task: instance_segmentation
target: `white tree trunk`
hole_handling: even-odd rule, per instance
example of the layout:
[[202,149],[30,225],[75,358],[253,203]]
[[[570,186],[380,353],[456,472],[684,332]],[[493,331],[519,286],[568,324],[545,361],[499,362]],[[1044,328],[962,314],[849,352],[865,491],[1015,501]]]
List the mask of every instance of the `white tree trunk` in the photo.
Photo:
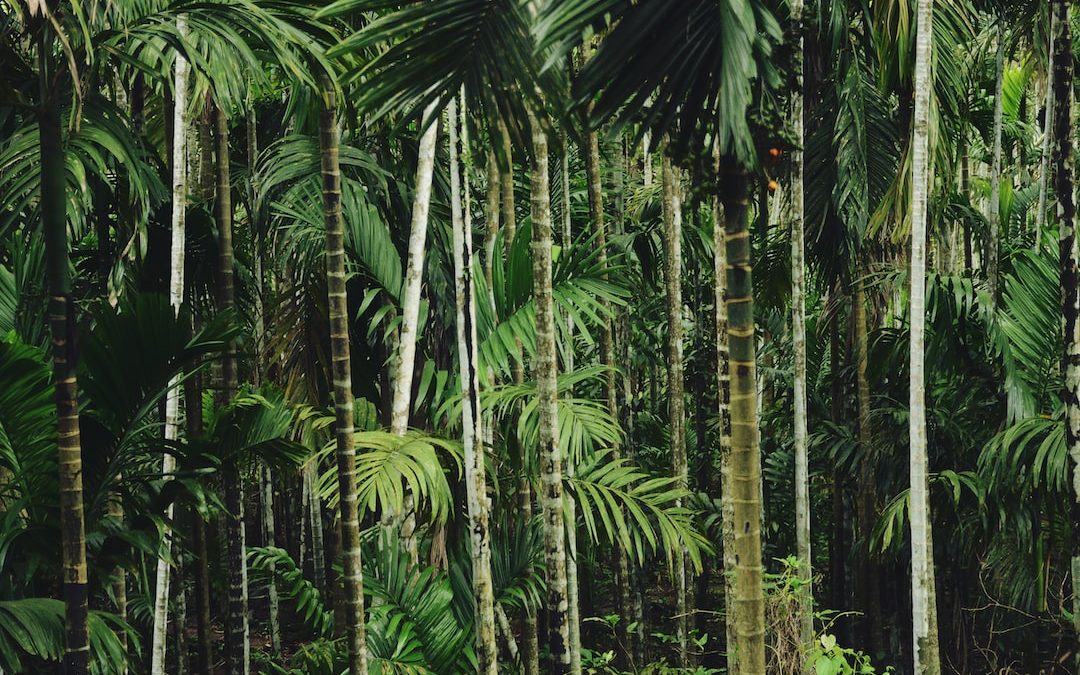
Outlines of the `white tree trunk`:
[[989,231],[987,245],[987,274],[992,305],[996,306],[998,287],[1000,212],[1003,116],[1003,80],[1004,58],[1004,26],[999,15],[997,34],[993,134],[992,160],[990,178],[991,190],[988,208],[988,217]]
[[490,564],[490,545],[481,411],[479,397],[479,382],[472,256],[471,225],[469,214],[467,188],[462,179],[462,167],[467,167],[467,128],[463,108],[459,126],[457,100],[451,100],[448,106],[451,177],[451,196],[459,376],[463,392],[462,419],[466,491],[473,573],[472,577],[476,616],[476,650],[478,662],[477,672],[492,675],[498,672],[493,589]]
[[[174,311],[178,311],[184,299],[185,220],[187,199],[187,85],[189,66],[185,58],[177,53],[175,64],[172,154],[172,204],[169,299]],[[164,556],[157,559],[157,569],[154,598],[151,649],[151,675],[164,675],[167,637],[170,567]],[[171,381],[166,397],[165,424],[164,433],[166,440],[178,440],[181,416],[180,376]],[[162,474],[167,480],[175,470],[175,457],[167,452],[162,459]],[[177,17],[177,30],[182,35],[187,35],[187,22],[185,14]],[[173,506],[168,505],[165,517],[172,519]],[[166,546],[171,548],[171,542],[167,535]]]
[[[807,374],[806,318],[805,307],[804,216],[804,161],[802,149],[804,142],[802,84],[801,60],[792,97],[792,122],[796,135],[795,148],[792,155],[791,219],[792,311],[792,328],[794,359],[794,418],[795,496],[797,553],[799,563],[798,576],[802,582],[800,602],[800,637],[803,645],[809,645],[813,637],[811,534],[808,465]],[[799,43],[798,52],[802,53],[803,0],[791,0],[790,9]]]
[[[402,308],[402,322],[394,371],[393,395],[391,409],[391,433],[404,436],[408,427],[414,369],[424,259],[438,123],[435,110],[432,104],[424,112],[421,124],[429,124],[419,140],[417,165],[407,264],[401,302]],[[404,508],[404,520],[401,524],[401,540],[415,562],[417,558],[415,531],[415,517],[413,513],[411,492],[406,492]],[[388,510],[383,519],[384,526],[393,527],[399,516]]]
[[912,150],[912,233],[911,254],[909,406],[910,440],[910,514],[912,566],[913,657],[915,675],[937,675],[941,672],[938,646],[933,548],[928,489],[928,464],[926,426],[924,357],[926,248],[928,194],[931,183],[929,128],[932,84],[931,69],[933,0],[919,0],[917,13],[914,89],[915,93]]
[[1039,183],[1039,194],[1035,225],[1035,234],[1033,248],[1037,251],[1040,245],[1041,232],[1046,220],[1046,215],[1051,151],[1054,141],[1053,125],[1055,100],[1054,73],[1054,67],[1053,62],[1055,50],[1055,14],[1051,11],[1050,22],[1051,26],[1048,52],[1049,56],[1046,85],[1047,89],[1044,116],[1043,141],[1041,152]]

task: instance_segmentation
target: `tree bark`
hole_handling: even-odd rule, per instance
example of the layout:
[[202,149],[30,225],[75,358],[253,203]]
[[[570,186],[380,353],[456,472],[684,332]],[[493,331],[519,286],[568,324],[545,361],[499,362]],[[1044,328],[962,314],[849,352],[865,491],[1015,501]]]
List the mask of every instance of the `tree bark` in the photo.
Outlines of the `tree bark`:
[[730,403],[732,435],[730,490],[733,503],[735,566],[735,648],[738,662],[733,674],[758,675],[765,672],[765,643],[763,573],[761,549],[761,474],[757,404],[756,343],[753,308],[751,251],[748,223],[748,177],[744,171],[725,162],[721,187],[726,223],[729,358],[732,369]]
[[[405,434],[408,427],[415,358],[424,257],[438,123],[433,106],[427,106],[420,124],[428,124],[419,141],[418,156],[408,254],[402,300],[402,324],[395,363],[391,415],[391,432],[400,436]],[[384,516],[384,526],[393,526],[400,519],[401,542],[416,564],[418,556],[415,534],[415,513],[411,491],[406,489],[403,514],[394,514],[390,509]]]
[[49,293],[49,322],[52,335],[53,381],[56,399],[63,593],[65,609],[65,633],[64,672],[70,674],[87,673],[90,650],[88,624],[88,579],[82,477],[82,458],[77,394],[74,305],[71,295],[66,208],[66,181],[65,152],[58,103],[50,100],[48,63],[51,40],[43,28],[38,45],[43,99],[38,114],[39,131],[41,218],[45,241],[46,268]]
[[557,358],[554,327],[554,312],[552,290],[552,220],[551,216],[548,141],[543,128],[535,118],[531,118],[533,153],[531,179],[533,294],[536,307],[536,357],[534,365],[538,391],[539,433],[539,455],[541,471],[541,500],[547,583],[548,645],[550,656],[547,672],[557,675],[569,672],[570,662],[565,540],[566,536],[563,507],[563,460],[559,444],[557,412]]
[[[501,214],[503,226],[504,255],[509,259],[516,232],[516,220],[512,146],[508,129],[500,123],[499,128],[507,168],[500,171],[501,203]],[[523,664],[526,675],[540,675],[539,654],[539,630],[536,612],[528,608],[524,611]],[[530,527],[533,517],[532,486],[528,476],[524,476],[519,485],[521,521]],[[512,364],[514,383],[519,384],[524,383],[524,369],[520,361],[514,360]],[[523,355],[520,338],[515,337],[517,355]],[[523,456],[521,466],[525,466]]]
[[[1072,139],[1072,95],[1074,71],[1068,0],[1056,0],[1053,6],[1055,95],[1056,103],[1054,114],[1054,152],[1055,188],[1059,228],[1059,255],[1061,294],[1065,344],[1061,367],[1064,378],[1062,397],[1065,404],[1065,442],[1073,466],[1072,483],[1074,498],[1071,504],[1072,536],[1071,575],[1074,631],[1080,636],[1080,557],[1080,319],[1080,293],[1078,289],[1078,276],[1076,222],[1076,202],[1074,170],[1075,160]],[[1080,651],[1074,657],[1076,666],[1080,668]]]
[[[178,53],[175,60],[171,155],[172,197],[170,272],[169,296],[171,305],[177,312],[184,299],[184,273],[187,195],[187,80],[189,67],[187,61]],[[151,644],[151,675],[164,675],[168,616],[170,567],[164,557],[157,560]],[[172,380],[166,397],[164,434],[166,439],[175,441],[179,436],[179,424],[181,416],[180,378]],[[168,481],[175,470],[175,457],[167,452],[162,459],[162,474]],[[177,30],[182,36],[187,34],[186,16],[182,15],[177,18]],[[166,517],[171,520],[173,511],[171,504],[166,510]],[[171,540],[167,538],[165,546],[171,549]]]
[[[910,517],[912,556],[912,590],[914,671],[918,675],[937,675],[941,672],[938,643],[932,535],[927,475],[929,462],[927,453],[924,364],[926,229],[928,195],[931,184],[929,135],[930,96],[932,90],[931,69],[933,0],[920,0],[917,11],[914,87],[915,95],[912,147],[912,219],[910,321],[909,415],[910,429]],[[996,260],[990,262],[996,271]]]
[[[794,365],[793,381],[794,413],[795,491],[797,555],[799,561],[798,576],[802,583],[800,589],[800,636],[803,646],[809,646],[813,638],[813,607],[810,512],[808,458],[806,310],[805,266],[804,255],[804,162],[802,149],[804,143],[802,83],[803,79],[801,56],[798,60],[796,81],[792,96],[792,123],[796,133],[795,148],[792,153],[791,222],[792,308],[792,334]],[[799,44],[797,54],[803,54],[803,0],[791,0],[790,9]]]
[[1055,113],[1055,69],[1054,64],[1056,37],[1055,13],[1051,11],[1050,19],[1049,62],[1047,72],[1047,89],[1044,116],[1043,143],[1041,148],[1038,202],[1036,216],[1033,248],[1038,252],[1040,244],[1041,233],[1046,221],[1046,215],[1051,151],[1055,143],[1054,125]]
[[[567,545],[569,553],[567,557],[568,613],[570,643],[569,648],[571,659],[570,672],[576,675],[581,673],[580,597],[579,590],[576,501],[573,495],[565,494],[567,513]],[[569,157],[566,137],[564,133],[562,140],[561,166],[562,210],[562,225],[561,242],[563,249],[568,251],[573,244],[570,202]],[[566,351],[566,372],[573,372],[575,368],[573,343],[574,325],[573,317],[568,314],[565,319],[569,338],[571,345]],[[566,460],[566,476],[573,478],[575,471],[575,458],[568,456]],[[602,264],[606,266],[606,252],[601,248]],[[625,589],[625,583],[621,583],[620,588]],[[597,156],[597,172],[599,168],[599,160]],[[592,212],[592,201],[590,201],[590,212]]]
[[321,107],[319,119],[323,204],[326,229],[326,255],[329,320],[335,407],[335,433],[342,530],[342,552],[345,584],[346,622],[345,628],[348,639],[348,661],[350,675],[367,675],[367,664],[362,570],[357,495],[353,402],[346,285],[343,220],[341,209],[341,184],[339,150],[339,133],[336,121],[336,91],[333,83],[324,77],[321,83]]
[[[222,469],[226,507],[227,569],[229,581],[228,600],[229,609],[226,624],[226,653],[229,672],[235,675],[246,675],[250,670],[250,652],[248,606],[248,580],[246,560],[246,533],[244,516],[245,500],[243,483],[238,457],[224,461]],[[232,226],[233,222],[228,117],[219,105],[213,105],[213,114],[216,130],[217,172],[217,190],[216,211],[219,257],[217,269],[218,310],[222,312],[231,311],[235,303]],[[235,345],[230,344],[222,361],[222,373],[223,387],[221,403],[226,405],[236,396],[238,381]]]
[[876,657],[884,653],[880,583],[881,569],[870,545],[873,528],[877,518],[877,488],[876,459],[873,448],[872,413],[868,373],[868,320],[866,312],[866,296],[863,277],[865,271],[861,268],[856,271],[855,287],[852,310],[855,327],[856,369],[856,389],[858,408],[858,441],[861,454],[859,485],[856,496],[856,518],[861,548],[862,564],[858,566],[856,591],[860,600],[865,641],[871,653]]
[[999,15],[998,20],[996,47],[995,89],[992,160],[990,180],[991,188],[988,213],[989,232],[987,243],[987,272],[991,302],[996,307],[999,282],[999,250],[1001,173],[1002,153],[1003,107],[1004,25]]
[[[686,490],[688,483],[688,469],[685,430],[682,311],[681,192],[679,173],[665,151],[662,158],[663,219],[664,227],[664,269],[668,338],[667,350],[668,372],[668,406],[670,447],[672,460],[672,471],[678,488]],[[678,641],[680,667],[688,667],[688,614],[686,568],[687,560],[686,551],[682,550],[674,565],[676,604],[676,634]],[[683,501],[679,499],[676,503],[680,507]]]
[[477,672],[495,675],[498,670],[493,588],[491,572],[487,495],[480,402],[476,329],[475,292],[472,275],[472,261],[471,222],[467,219],[468,209],[462,206],[469,199],[462,178],[462,168],[467,166],[468,144],[463,95],[459,128],[457,100],[451,100],[448,106],[451,177],[451,193],[458,361],[462,394],[462,421],[467,504],[472,561],[472,579],[475,608]]

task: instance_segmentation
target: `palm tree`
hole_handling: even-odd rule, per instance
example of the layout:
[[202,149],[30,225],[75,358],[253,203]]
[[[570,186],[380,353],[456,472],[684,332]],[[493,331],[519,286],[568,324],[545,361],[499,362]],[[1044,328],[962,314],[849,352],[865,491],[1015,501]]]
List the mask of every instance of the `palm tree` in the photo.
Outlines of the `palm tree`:
[[[228,514],[226,518],[226,532],[228,539],[226,567],[229,579],[226,649],[230,673],[247,675],[250,667],[250,652],[248,610],[248,585],[246,559],[246,535],[244,519],[244,489],[238,460],[231,460],[223,465],[223,486]],[[217,284],[218,308],[219,312],[231,312],[235,305],[231,181],[228,119],[219,102],[212,110],[216,132],[217,192],[215,215],[217,221],[219,258],[217,268]],[[230,346],[222,362],[223,402],[226,406],[236,395],[238,387],[237,365],[234,346]]]
[[548,672],[559,674],[570,672],[569,636],[566,561],[566,531],[563,514],[563,461],[559,441],[557,413],[558,397],[556,381],[558,368],[557,363],[552,286],[552,223],[550,199],[548,144],[545,130],[535,117],[530,117],[532,132],[532,154],[531,181],[533,294],[536,307],[536,353],[534,368],[539,398],[539,456],[541,472],[540,502],[542,510],[545,556],[547,567],[548,649],[551,655]]
[[[82,456],[77,395],[78,389],[74,348],[75,324],[67,235],[65,150],[57,100],[45,94],[37,111],[41,173],[41,224],[45,234],[46,266],[49,295],[49,322],[52,334],[53,377],[56,399],[57,435],[65,617],[65,642],[64,661],[65,673],[86,673],[90,651],[88,621],[88,586],[82,476]],[[55,74],[49,70],[46,54],[51,51],[53,40],[50,30],[41,25],[38,43],[41,89],[44,94],[50,92],[50,80]]]
[[[171,174],[172,182],[172,209],[169,299],[176,313],[184,301],[184,285],[186,230],[186,215],[188,191],[187,170],[187,153],[188,62],[184,55],[177,53],[174,67]],[[170,576],[170,567],[165,557],[157,560],[157,572],[155,586],[151,660],[151,675],[162,675],[165,671],[166,640],[167,634]],[[182,413],[178,378],[170,387],[166,400],[165,425],[165,439],[175,441],[179,436],[179,427]],[[170,454],[165,454],[162,461],[162,473],[168,480],[175,470],[175,458]],[[187,18],[182,15],[177,18],[177,31],[182,37],[187,34]],[[172,514],[171,504],[165,513],[169,518]]]
[[761,476],[757,403],[756,353],[747,204],[748,179],[744,171],[733,168],[732,163],[721,159],[721,191],[726,227],[725,237],[727,266],[726,277],[728,322],[727,333],[731,373],[730,396],[731,440],[730,485],[735,558],[735,596],[730,609],[734,614],[736,672],[747,674],[765,672],[764,592],[761,559]]
[[996,36],[995,83],[993,129],[993,145],[990,172],[990,180],[991,188],[988,213],[989,229],[987,241],[987,272],[991,300],[996,304],[999,282],[999,243],[1002,155],[1003,107],[1003,95],[1005,36],[1005,28],[999,15]]
[[806,322],[805,297],[804,172],[803,148],[805,141],[803,118],[803,16],[803,0],[793,0],[790,4],[793,26],[798,38],[798,69],[791,102],[791,122],[796,135],[795,148],[792,154],[791,221],[792,319],[792,341],[794,357],[793,391],[794,407],[795,489],[797,555],[799,563],[798,575],[802,583],[802,602],[800,620],[801,642],[808,646],[813,638],[811,537],[807,444],[807,355],[805,327]]
[[475,604],[476,646],[478,661],[477,672],[493,675],[498,672],[497,647],[495,636],[494,600],[490,558],[490,546],[482,422],[480,407],[479,376],[476,330],[475,289],[472,279],[472,249],[467,187],[464,183],[461,168],[469,166],[466,158],[468,143],[463,91],[459,126],[457,101],[452,99],[447,108],[450,149],[452,218],[459,373],[463,393],[462,417],[466,487],[472,559],[472,579]]
[[[688,482],[688,465],[686,452],[682,324],[683,318],[682,285],[682,261],[681,184],[678,171],[673,167],[670,157],[665,153],[662,159],[664,242],[664,269],[668,338],[667,352],[668,370],[668,408],[673,475],[679,487],[686,489]],[[679,644],[679,662],[682,667],[688,666],[687,627],[688,622],[687,591],[687,561],[684,553],[674,564],[676,604],[676,633]]]
[[933,0],[920,0],[917,9],[914,82],[914,119],[912,129],[912,176],[911,253],[909,407],[910,511],[912,562],[913,659],[917,675],[936,675],[941,672],[938,644],[932,532],[929,509],[924,360],[927,201],[930,187],[929,126],[931,89],[930,72],[931,65]]
[[[398,435],[404,435],[408,427],[410,402],[412,389],[422,283],[425,245],[427,231],[438,124],[434,108],[429,105],[420,121],[421,127],[427,125],[422,134],[419,143],[411,226],[408,248],[408,255],[402,300],[402,324],[395,363],[393,394],[391,413],[391,431]],[[415,517],[406,503],[408,524],[402,524],[402,533],[407,549],[415,556],[415,541],[412,535]]]
[[[1064,335],[1064,350],[1061,367],[1064,378],[1062,397],[1065,407],[1065,445],[1073,464],[1071,517],[1074,527],[1071,555],[1073,610],[1073,630],[1080,635],[1080,573],[1080,536],[1075,524],[1080,523],[1080,296],[1077,255],[1074,150],[1072,142],[1072,97],[1074,70],[1068,1],[1059,0],[1053,4],[1054,78],[1055,93],[1054,122],[1054,153],[1055,188],[1059,226],[1059,267]],[[1080,653],[1074,660],[1080,666]]]
[[339,154],[339,132],[336,119],[336,88],[328,76],[323,76],[321,83],[319,125],[323,205],[326,230],[326,269],[335,412],[335,431],[345,590],[345,630],[348,640],[348,663],[350,675],[366,675],[367,671],[363,586],[356,478],[356,459],[354,433],[354,404],[352,390],[346,285],[343,223],[341,208],[341,180]]

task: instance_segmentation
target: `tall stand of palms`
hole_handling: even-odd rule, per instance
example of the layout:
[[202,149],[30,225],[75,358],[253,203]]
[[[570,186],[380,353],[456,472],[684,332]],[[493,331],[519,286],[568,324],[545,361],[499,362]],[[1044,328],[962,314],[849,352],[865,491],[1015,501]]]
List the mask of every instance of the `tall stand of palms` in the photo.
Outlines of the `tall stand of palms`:
[[493,588],[491,572],[486,479],[479,393],[479,382],[472,256],[471,223],[467,217],[469,209],[462,204],[468,200],[467,189],[463,191],[462,169],[467,167],[468,138],[462,97],[460,127],[458,123],[458,103],[453,99],[447,105],[451,171],[451,195],[458,360],[462,393],[462,420],[467,504],[472,561],[472,576],[474,600],[476,604],[476,633],[477,673],[495,675],[498,671]]
[[326,260],[332,372],[335,406],[335,434],[341,517],[343,570],[345,590],[345,632],[348,639],[349,675],[367,675],[367,665],[362,570],[357,494],[354,421],[344,247],[344,229],[341,205],[341,182],[339,152],[339,132],[336,119],[336,89],[327,75],[321,78],[319,126],[323,204],[326,233]]
[[[250,652],[248,606],[248,580],[246,560],[245,498],[239,460],[231,459],[223,463],[223,486],[227,513],[226,517],[228,593],[228,609],[226,627],[226,653],[229,672],[235,675],[247,675],[250,668]],[[220,105],[213,105],[213,112],[216,136],[217,172],[217,197],[215,211],[218,235],[217,297],[219,312],[231,311],[235,303],[234,276],[234,256],[232,238],[233,213],[232,208],[228,117]],[[234,346],[230,345],[222,361],[223,401],[227,403],[235,397],[238,387],[238,373]]]
[[[408,427],[415,358],[425,247],[438,126],[434,106],[428,106],[420,123],[429,125],[422,133],[419,143],[412,216],[404,285],[402,296],[402,321],[394,372],[393,395],[391,409],[391,433],[404,435]],[[401,532],[403,544],[416,561],[415,522],[411,507],[407,502]],[[388,514],[391,518],[384,518],[384,525],[392,524],[394,514]]]
[[730,392],[731,450],[730,489],[734,530],[735,570],[734,625],[736,666],[730,672],[747,675],[765,673],[765,636],[763,575],[761,545],[761,470],[759,444],[755,330],[753,309],[751,248],[748,218],[748,176],[734,161],[723,159],[721,166],[721,193],[726,227],[728,340],[731,375]]
[[796,83],[792,95],[792,125],[797,136],[792,156],[791,221],[792,308],[792,337],[794,361],[793,391],[794,405],[795,497],[797,554],[799,563],[798,577],[802,581],[800,603],[800,638],[803,645],[809,645],[813,635],[809,481],[808,472],[807,367],[804,240],[804,162],[802,148],[804,144],[802,82],[803,0],[791,0],[790,7],[793,24],[798,36]]
[[559,442],[557,410],[557,361],[552,284],[552,219],[551,215],[548,140],[544,129],[538,120],[531,118],[533,161],[531,176],[533,295],[536,308],[536,356],[534,366],[538,392],[539,444],[539,462],[541,473],[541,502],[547,583],[548,641],[550,657],[547,672],[557,675],[569,673],[570,667],[565,531],[563,504],[563,462]]
[[71,675],[87,673],[90,652],[88,622],[88,582],[82,476],[82,460],[74,342],[76,328],[68,247],[65,151],[59,111],[60,102],[52,96],[54,71],[50,68],[52,41],[50,30],[43,26],[40,30],[38,50],[41,97],[38,113],[39,149],[41,165],[40,210],[45,243],[46,271],[49,297],[48,314],[51,333],[57,424],[57,439],[65,628],[64,670]]
[[[664,231],[664,268],[668,337],[667,353],[668,367],[668,405],[672,469],[679,488],[686,489],[688,482],[688,464],[686,450],[684,396],[682,311],[681,194],[679,175],[666,151],[662,158],[661,178],[663,195],[662,204]],[[683,550],[674,564],[676,604],[676,633],[678,641],[680,667],[688,667],[688,610],[687,603],[686,554]]]
[[[171,239],[169,296],[171,306],[178,312],[184,298],[185,231],[188,183],[187,178],[187,84],[189,67],[185,58],[178,53],[176,57],[173,88],[172,155],[171,162],[172,192]],[[168,616],[170,568],[165,556],[157,561],[151,644],[151,675],[164,675]],[[164,435],[167,440],[178,439],[181,415],[180,380],[176,377],[170,385],[166,398]],[[162,475],[169,480],[175,469],[175,457],[165,453],[162,463]],[[178,32],[184,36],[187,32],[187,19],[182,15],[176,19]],[[172,518],[172,505],[166,511],[167,517]]]
[[928,466],[926,427],[924,357],[926,248],[928,192],[930,188],[929,140],[930,94],[933,86],[931,76],[933,0],[919,0],[917,11],[914,82],[915,95],[912,134],[912,236],[911,251],[909,407],[910,515],[912,562],[913,660],[916,675],[937,675],[941,672],[938,645],[932,534],[927,480]]
[[1004,23],[1001,16],[997,16],[997,21],[995,73],[995,89],[992,156],[990,172],[990,180],[991,190],[988,208],[988,217],[989,231],[987,241],[987,272],[991,302],[996,305],[999,281],[999,245],[1002,149],[1003,115],[1004,44],[1005,38]]
[[[1059,258],[1065,345],[1061,366],[1064,377],[1062,396],[1065,406],[1065,433],[1066,447],[1073,465],[1072,484],[1074,496],[1071,506],[1071,515],[1073,532],[1071,569],[1073,601],[1073,628],[1080,635],[1080,555],[1080,296],[1077,255],[1075,174],[1075,154],[1072,138],[1072,97],[1074,70],[1068,0],[1056,0],[1053,6],[1055,99],[1054,122],[1054,154],[1055,188],[1059,226]],[[1076,657],[1076,665],[1080,667],[1080,653]]]

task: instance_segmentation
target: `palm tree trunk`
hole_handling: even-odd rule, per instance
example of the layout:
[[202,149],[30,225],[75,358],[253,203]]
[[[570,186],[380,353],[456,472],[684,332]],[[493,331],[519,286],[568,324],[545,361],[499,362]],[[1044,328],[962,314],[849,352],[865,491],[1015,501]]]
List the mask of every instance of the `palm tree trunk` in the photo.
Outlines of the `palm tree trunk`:
[[[793,391],[794,403],[795,498],[798,577],[802,581],[800,603],[800,638],[803,645],[810,645],[813,638],[813,610],[810,507],[808,466],[807,373],[805,264],[804,259],[804,164],[802,148],[804,144],[802,79],[802,62],[799,60],[799,69],[792,95],[792,122],[796,135],[795,148],[792,154],[791,222],[792,306],[792,335],[794,362]],[[790,9],[799,43],[798,54],[803,52],[803,0],[792,0]]]
[[[581,673],[580,601],[578,567],[577,519],[576,501],[573,495],[565,494],[567,509],[567,543],[569,554],[567,559],[568,611],[571,663],[570,672],[576,675]],[[570,202],[569,157],[566,137],[563,133],[562,142],[561,168],[562,224],[561,242],[564,250],[570,250],[573,242]],[[571,346],[566,352],[566,370],[571,373],[575,369],[573,344],[574,324],[573,317],[568,314],[566,318],[567,333]],[[572,479],[575,472],[575,458],[567,456],[566,475]],[[602,247],[600,255],[602,259],[601,264],[606,267],[606,253]],[[599,174],[599,160],[597,156],[597,172]],[[609,343],[611,330],[607,327]],[[619,587],[625,589],[626,585],[624,581]],[[601,210],[601,232],[603,227]],[[592,203],[590,198],[590,212]]]
[[479,384],[472,257],[471,224],[467,218],[468,208],[463,208],[463,196],[466,203],[469,195],[463,193],[462,167],[467,167],[468,140],[462,93],[461,123],[459,128],[457,100],[451,100],[448,107],[451,177],[451,195],[459,375],[463,392],[462,419],[468,517],[471,542],[473,595],[476,605],[476,636],[477,672],[494,675],[498,670],[493,588],[491,573],[487,496],[482,427],[479,394]]
[[[668,341],[667,355],[668,363],[668,408],[673,475],[679,488],[686,489],[688,482],[688,468],[685,432],[682,312],[681,198],[679,174],[672,164],[669,156],[665,152],[662,161],[664,243],[664,274],[666,290]],[[680,667],[688,667],[688,618],[686,570],[687,562],[686,553],[684,549],[675,563],[676,625]],[[682,506],[681,498],[676,505]]]
[[[228,596],[229,608],[226,625],[226,649],[229,672],[235,675],[247,675],[250,668],[250,654],[248,608],[248,579],[246,561],[246,534],[244,516],[245,497],[239,461],[233,460],[223,464],[223,482],[227,509],[226,524],[229,587]],[[234,280],[234,258],[232,238],[232,209],[228,119],[220,106],[214,105],[213,112],[216,130],[217,152],[217,191],[216,210],[219,256],[217,275],[218,309],[223,312],[232,310],[235,301]],[[237,366],[234,346],[230,345],[222,362],[223,402],[229,402],[235,397],[238,386]]]
[[53,360],[53,380],[56,396],[58,465],[65,617],[64,672],[71,674],[87,673],[89,656],[88,607],[88,583],[82,477],[82,462],[74,342],[76,326],[71,295],[66,210],[66,179],[65,156],[58,103],[51,100],[48,84],[50,77],[48,63],[51,41],[46,30],[42,30],[38,46],[43,99],[38,115],[41,170],[41,216],[46,248],[46,265],[49,294],[49,321],[52,334]]
[[[394,370],[393,398],[391,408],[391,432],[398,435],[404,435],[408,427],[415,358],[420,299],[423,277],[424,256],[438,126],[434,106],[428,106],[420,123],[429,125],[420,138],[408,255],[402,300],[402,324]],[[411,492],[406,491],[401,530],[402,543],[416,563],[415,519]],[[396,518],[391,511],[384,519],[384,525],[392,525]]]
[[[1072,537],[1071,577],[1073,600],[1073,629],[1080,635],[1080,557],[1080,292],[1078,286],[1077,242],[1076,233],[1076,200],[1074,178],[1074,148],[1072,142],[1072,93],[1074,72],[1068,0],[1055,0],[1053,22],[1055,36],[1054,71],[1056,104],[1054,114],[1054,154],[1055,188],[1059,226],[1059,258],[1065,345],[1061,367],[1064,377],[1062,396],[1065,403],[1065,428],[1066,446],[1074,466],[1072,478],[1074,499],[1071,505]],[[1076,666],[1080,666],[1080,652],[1075,655]]]
[[501,189],[500,172],[496,155],[494,151],[489,149],[486,155],[486,167],[487,171],[485,216],[486,222],[484,245],[484,256],[483,265],[485,281],[490,295],[490,300],[494,307],[493,274],[493,269],[496,241],[500,223],[500,203]]
[[536,357],[534,365],[538,391],[539,433],[539,455],[541,471],[541,500],[547,582],[548,642],[550,661],[546,672],[559,675],[569,672],[570,664],[564,511],[563,506],[563,475],[561,450],[559,446],[557,412],[557,364],[552,287],[552,228],[548,150],[548,142],[544,130],[535,118],[531,118],[533,153],[533,165],[531,175],[533,294],[536,307]]
[[728,311],[726,231],[725,213],[718,199],[714,199],[714,288],[716,361],[719,428],[719,469],[721,489],[721,501],[722,539],[721,544],[724,585],[725,629],[725,650],[729,655],[729,672],[735,672],[733,655],[736,644],[735,562],[734,521],[734,506],[731,475],[732,443],[731,392]]
[[[195,603],[196,607],[196,662],[199,674],[211,672],[212,656],[211,631],[211,613],[209,567],[207,544],[206,522],[197,509],[192,509],[192,555]],[[201,376],[195,373],[185,381],[185,400],[193,403],[186,412],[186,428],[189,439],[201,437],[203,433],[202,398]]]
[[[178,53],[175,62],[171,152],[172,196],[170,273],[169,295],[171,305],[177,312],[184,299],[185,215],[187,204],[187,86],[188,62]],[[170,568],[166,558],[158,558],[153,613],[151,659],[151,675],[164,675],[168,616]],[[166,397],[165,424],[164,433],[166,440],[175,440],[179,437],[180,403],[179,377],[173,379]],[[162,462],[162,474],[169,480],[175,469],[175,458],[170,454],[164,454]],[[186,35],[187,29],[186,17],[182,15],[177,18],[177,30],[182,35]],[[166,517],[172,519],[172,505],[166,508]],[[171,547],[171,542],[167,538],[165,546]]]
[[324,533],[322,518],[322,504],[320,496],[315,484],[315,479],[318,474],[318,466],[314,463],[310,463],[304,466],[303,476],[306,486],[306,500],[305,505],[308,512],[308,519],[310,530],[310,544],[312,564],[312,580],[316,588],[323,594],[327,593]]
[[[933,0],[920,0],[917,11],[914,87],[915,95],[912,147],[912,228],[911,260],[909,405],[910,435],[910,517],[912,556],[912,590],[914,671],[918,675],[938,675],[941,671],[938,644],[932,534],[927,480],[928,466],[926,427],[924,357],[926,235],[927,206],[930,184],[929,114],[930,110]],[[996,258],[989,262],[996,271]]]
[[858,269],[856,275],[852,311],[855,328],[856,368],[856,389],[858,408],[858,441],[861,454],[859,486],[856,496],[856,518],[861,547],[862,560],[858,568],[858,581],[857,592],[861,601],[862,621],[865,628],[865,643],[873,655],[883,654],[882,625],[882,613],[880,601],[880,567],[871,550],[870,541],[877,515],[876,464],[872,442],[872,414],[868,372],[868,323],[863,269]]
[[763,571],[761,549],[761,475],[757,403],[756,342],[753,311],[751,250],[748,223],[748,178],[744,171],[728,166],[726,161],[721,186],[726,222],[729,362],[733,370],[730,397],[732,434],[730,489],[733,505],[735,564],[735,650],[738,666],[730,672],[757,675],[765,672]]
[[994,115],[992,160],[990,180],[991,188],[988,215],[989,231],[987,243],[987,271],[991,303],[996,306],[999,281],[999,256],[1000,204],[1002,151],[1003,108],[1004,30],[1004,23],[999,15],[997,34]]
[[[506,170],[500,172],[501,198],[501,214],[503,225],[504,253],[508,260],[516,233],[516,219],[512,146],[509,131],[503,123],[499,127],[506,165]],[[526,675],[539,675],[539,631],[536,611],[526,607],[524,619],[524,635],[523,664]],[[521,514],[521,522],[529,526],[533,518],[532,487],[529,478],[525,475],[519,485],[519,494]],[[514,383],[519,384],[524,383],[524,369],[520,361],[514,360],[512,364]],[[519,355],[523,353],[520,338],[516,338],[516,350]]]
[[1033,248],[1039,250],[1041,232],[1046,220],[1046,214],[1051,150],[1054,145],[1055,71],[1054,64],[1056,33],[1055,14],[1051,11],[1050,21],[1051,27],[1049,45],[1049,62],[1047,72],[1047,84],[1046,103],[1044,113],[1043,146],[1041,150],[1040,165],[1038,206],[1036,211],[1035,234]]
[[339,153],[339,133],[336,121],[336,91],[333,83],[325,75],[321,82],[321,107],[319,119],[324,216],[326,228],[328,307],[335,406],[335,432],[341,515],[346,613],[345,631],[348,637],[349,675],[366,675],[367,667],[362,570],[357,494],[352,384],[345,269],[344,230],[341,208],[341,183]]

